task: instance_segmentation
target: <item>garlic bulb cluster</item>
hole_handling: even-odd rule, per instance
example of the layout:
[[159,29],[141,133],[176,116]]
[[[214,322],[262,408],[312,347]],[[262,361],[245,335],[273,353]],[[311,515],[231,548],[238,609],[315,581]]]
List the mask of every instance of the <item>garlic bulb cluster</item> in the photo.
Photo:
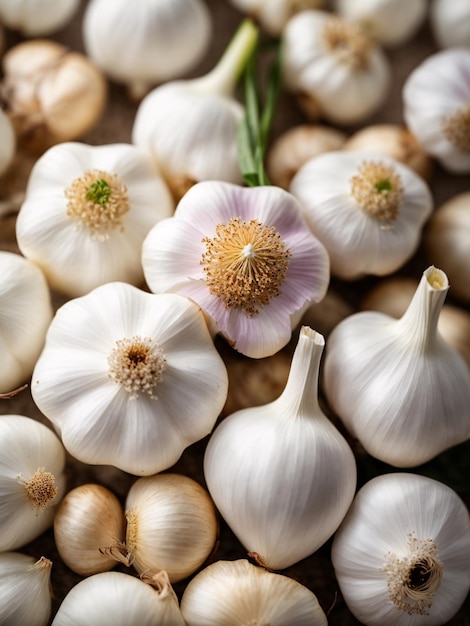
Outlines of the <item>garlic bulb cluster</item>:
[[259,24],[263,30],[273,37],[278,37],[282,32],[289,19],[294,15],[302,11],[309,9],[322,9],[326,4],[325,0],[229,0],[232,5],[253,17]]
[[2,94],[6,104],[7,110],[21,143],[30,151],[40,153],[53,144],[76,139],[84,135],[94,127],[102,117],[107,101],[107,84],[102,72],[84,55],[51,40],[35,39],[19,43],[8,50],[2,60],[3,69]]
[[181,614],[176,596],[164,572],[158,575],[148,584],[130,575],[117,572],[102,572],[89,577],[79,582],[68,592],[52,622],[52,626],[90,626],[90,624],[100,625],[127,626],[133,624],[141,626],[186,626]]
[[188,80],[171,81],[152,90],[139,104],[132,131],[132,142],[150,153],[158,165],[178,200],[194,183],[204,180],[221,180],[237,183],[242,183],[236,143],[237,128],[244,115],[244,107],[233,97],[238,79],[257,42],[259,32],[251,21],[245,20],[238,29],[216,66],[205,76]]
[[13,252],[0,251],[0,358],[0,392],[8,392],[28,380],[32,373],[35,364],[43,347],[46,333],[53,314],[49,289],[42,271],[32,262]]
[[119,280],[138,285],[144,280],[141,262],[141,245],[147,233],[156,222],[171,215],[174,205],[169,189],[147,154],[130,144],[89,145],[76,142],[65,142],[53,146],[36,161],[29,177],[24,201],[20,209],[16,225],[17,242],[21,252],[41,268],[52,287],[72,297],[83,295],[99,285]]
[[444,168],[454,174],[462,174],[470,172],[470,49],[460,48],[451,48],[430,55],[413,70],[405,81],[402,93],[404,118],[408,127],[428,154],[437,159]]
[[269,404],[239,411],[225,418],[213,432],[206,449],[204,459],[204,474],[209,491],[220,513],[245,548],[256,556],[257,561],[270,569],[279,570],[296,563],[316,551],[335,531],[344,517],[353,497],[356,484],[356,466],[354,456],[345,439],[321,411],[317,397],[319,365],[324,345],[323,337],[308,327],[302,327],[294,354],[287,384],[279,398]]
[[443,271],[431,266],[423,274],[417,290],[404,315],[397,320],[379,312],[360,312],[346,319],[335,328],[329,338],[324,371],[324,389],[330,406],[339,416],[350,433],[358,439],[368,453],[380,460],[398,467],[414,467],[430,460],[443,451],[470,438],[470,370],[460,354],[446,343],[437,331],[437,323],[449,286],[447,277]]
[[470,518],[465,504],[451,488],[433,479],[408,473],[393,473],[374,477],[359,490],[345,519],[334,537],[332,548],[332,561],[342,594],[350,610],[361,623],[367,626],[441,626],[449,623],[462,605],[470,589]]
[[52,562],[43,556],[38,560],[31,556],[16,552],[0,552],[0,623],[5,626],[25,625],[32,626],[48,626],[51,612],[51,598],[50,581]]
[[381,107],[389,91],[391,76],[390,65],[381,48],[357,26],[334,14],[318,10],[307,10],[299,13],[288,21],[282,35],[283,51],[283,80],[286,88],[298,96],[300,105],[310,118],[323,117],[334,124],[354,124],[364,121]]
[[270,572],[241,559],[234,561],[218,561],[205,568],[192,579],[184,591],[181,601],[181,611],[187,626],[237,626],[248,624],[267,624],[274,626],[327,626],[327,619],[314,593],[298,582],[286,576]]
[[0,176],[6,172],[12,163],[15,154],[16,146],[16,135],[12,124],[6,113],[0,108]]
[[[135,4],[131,4],[126,0],[93,0],[86,5],[82,26],[84,44],[86,53],[105,74],[114,80],[127,85],[131,96],[135,98],[142,98],[153,85],[173,79],[184,74],[197,65],[207,51],[212,33],[212,24],[211,15],[203,0],[141,0]],[[121,54],[124,48],[127,54]]]
[[0,440],[2,444],[0,451],[0,497],[2,504],[0,511],[0,551],[14,550],[25,545],[37,537],[52,525],[56,508],[64,495],[65,483],[65,452],[59,439],[48,427],[30,418],[19,415],[5,415],[0,418]]
[[64,27],[71,21],[79,7],[80,0],[0,0],[0,19],[6,27],[20,32],[23,36],[30,37],[49,36]]
[[342,279],[353,280],[368,274],[377,275],[387,275],[401,267],[415,252],[420,241],[422,228],[433,208],[433,199],[427,184],[412,170],[398,161],[379,153],[353,152],[340,151],[326,153],[313,158],[302,166],[291,182],[290,191],[301,203],[305,217],[314,235],[323,243],[329,254],[332,274]]
[[439,47],[443,48],[470,47],[470,4],[464,0],[431,0],[429,12],[430,23],[434,37]]

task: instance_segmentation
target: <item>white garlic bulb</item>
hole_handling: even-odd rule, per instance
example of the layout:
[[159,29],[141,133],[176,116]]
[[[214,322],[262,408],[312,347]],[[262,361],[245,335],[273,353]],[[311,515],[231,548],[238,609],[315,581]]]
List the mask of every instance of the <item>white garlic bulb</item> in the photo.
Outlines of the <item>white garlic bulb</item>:
[[79,8],[80,0],[0,0],[0,19],[6,27],[21,32],[22,36],[31,37],[46,36],[54,33],[67,25],[71,20]]
[[0,551],[14,550],[25,545],[37,537],[52,525],[56,508],[64,494],[65,484],[65,452],[59,439],[48,427],[30,418],[19,415],[5,415],[0,418],[0,440],[2,444],[0,451],[0,498],[2,505],[0,509]]
[[16,149],[16,135],[12,124],[6,113],[0,107],[0,176],[6,172],[12,163]]
[[329,338],[324,371],[324,389],[329,403],[353,436],[357,437],[367,452],[378,459],[398,467],[414,467],[430,460],[443,451],[470,438],[470,370],[460,354],[446,343],[437,331],[437,323],[449,286],[445,272],[431,266],[424,272],[415,294],[405,314],[398,320],[376,311],[361,312],[347,318],[335,328]]
[[46,333],[53,314],[49,289],[42,271],[32,262],[13,252],[0,251],[0,369],[0,392],[8,392],[28,380],[32,373],[35,364],[43,347]]
[[204,459],[204,474],[209,491],[220,513],[245,548],[256,555],[258,561],[270,569],[280,570],[296,563],[314,552],[333,534],[345,515],[354,495],[356,483],[356,468],[354,456],[345,439],[321,411],[317,397],[319,365],[324,345],[323,337],[308,327],[302,327],[286,386],[280,397],[268,404],[235,412],[221,422],[212,435],[207,446]]
[[22,253],[42,269],[52,287],[72,297],[83,295],[99,285],[119,280],[135,284],[143,283],[143,272],[141,264],[141,245],[148,232],[156,222],[171,215],[174,204],[167,186],[147,154],[130,144],[114,144],[94,146],[76,142],[65,142],[52,147],[35,162],[29,178],[25,198],[18,215],[16,229],[18,245]]
[[380,47],[357,26],[333,14],[318,10],[307,10],[299,13],[288,21],[282,35],[283,51],[283,80],[286,88],[299,96],[299,103],[309,117],[314,118],[320,115],[334,124],[352,124],[362,122],[378,110],[383,103],[389,91],[391,75],[389,62]]
[[139,579],[128,574],[116,572],[103,572],[91,576],[81,581],[72,588],[65,597],[52,622],[52,626],[90,626],[91,624],[103,626],[128,626],[132,625],[147,626],[186,626],[181,614],[176,596],[164,572],[160,573],[152,582],[155,588]]
[[267,624],[274,626],[327,626],[327,618],[313,592],[298,582],[286,576],[270,572],[261,567],[251,564],[246,560],[241,559],[234,561],[218,561],[206,567],[191,580],[185,590],[181,599],[181,612],[188,626],[237,626],[249,624]]
[[341,151],[322,154],[310,160],[301,167],[291,182],[290,191],[301,203],[305,217],[314,235],[323,243],[330,257],[332,275],[343,279],[354,280],[367,274],[387,275],[401,267],[415,252],[420,241],[422,228],[433,208],[433,199],[427,184],[412,170],[398,161],[379,153],[354,152]]
[[51,594],[50,581],[52,562],[43,556],[38,560],[31,556],[16,552],[0,552],[0,623],[4,626],[18,626],[22,625],[35,626],[48,626],[51,612]]
[[[82,26],[84,44],[86,53],[110,78],[128,86],[131,97],[140,98],[146,94],[153,85],[173,79],[184,74],[197,65],[207,51],[212,33],[212,24],[211,15],[205,3],[201,0],[141,0],[135,4],[131,4],[126,0],[93,0],[86,5]],[[126,53],[122,54],[124,48]]]
[[189,80],[171,81],[154,89],[142,100],[137,111],[132,132],[133,143],[150,153],[157,163],[178,200],[194,183],[204,180],[222,180],[235,183],[242,183],[242,177],[239,166],[236,139],[237,129],[244,115],[244,107],[233,97],[238,79],[257,41],[258,31],[251,21],[244,20],[216,66],[205,76]]
[[430,22],[434,37],[440,48],[466,47],[470,47],[470,3],[466,0],[431,0],[429,12]]
[[402,94],[403,102],[403,114],[408,127],[428,154],[437,159],[444,168],[452,173],[461,174],[470,172],[470,49],[460,48],[451,48],[430,55],[411,72],[404,83]]
[[427,477],[405,473],[392,473],[378,476],[369,481],[359,490],[345,519],[334,537],[332,548],[332,561],[342,594],[350,610],[361,623],[367,626],[440,626],[448,624],[465,600],[470,588],[470,522],[468,510],[456,492],[442,483]]

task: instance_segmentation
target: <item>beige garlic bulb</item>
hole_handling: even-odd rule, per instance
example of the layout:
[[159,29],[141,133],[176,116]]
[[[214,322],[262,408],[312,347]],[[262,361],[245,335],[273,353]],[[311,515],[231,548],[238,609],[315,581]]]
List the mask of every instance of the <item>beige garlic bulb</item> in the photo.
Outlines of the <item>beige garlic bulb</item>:
[[[16,148],[16,135],[12,124],[6,113],[0,107],[0,176],[4,174],[12,164]],[[0,52],[1,50],[1,44],[0,46]]]
[[470,3],[465,0],[431,0],[430,4],[429,13],[430,24],[435,40],[440,48],[463,47],[470,47]]
[[25,37],[32,37],[47,36],[52,34],[64,27],[70,22],[79,8],[80,0],[0,0],[0,19],[7,28],[18,31]]

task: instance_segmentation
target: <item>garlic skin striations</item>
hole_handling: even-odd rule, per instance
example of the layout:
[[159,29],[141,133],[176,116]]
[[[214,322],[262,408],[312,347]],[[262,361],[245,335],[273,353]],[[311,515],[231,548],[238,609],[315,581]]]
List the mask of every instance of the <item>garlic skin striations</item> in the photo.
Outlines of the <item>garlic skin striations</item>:
[[51,613],[51,594],[50,581],[52,562],[43,556],[38,560],[31,556],[16,552],[1,552],[0,557],[0,623],[4,626],[18,626],[22,625],[35,626],[48,626]]
[[237,626],[249,624],[256,625],[287,626],[328,626],[327,618],[313,592],[298,582],[286,576],[270,572],[261,567],[253,565],[246,560],[241,559],[234,561],[218,561],[206,567],[191,580],[185,590],[181,599],[181,612],[188,626]]
[[133,475],[150,475],[168,468],[177,461],[185,448],[210,433],[227,397],[227,373],[222,360],[215,348],[201,310],[187,298],[172,294],[150,294],[125,283],[108,283],[79,298],[68,301],[59,308],[48,330],[45,346],[33,373],[31,390],[34,402],[59,432],[66,449],[77,459],[87,464],[112,465]]
[[[132,97],[138,99],[144,96],[153,85],[173,79],[184,74],[197,65],[207,51],[212,33],[212,18],[207,6],[202,0],[141,0],[134,5],[125,0],[115,0],[111,3],[107,0],[93,0],[86,5],[82,26],[83,40],[86,53],[105,74],[114,80],[127,86]],[[122,54],[122,49],[126,49],[126,55]]]
[[350,610],[360,622],[367,626],[441,626],[450,622],[465,600],[470,588],[470,523],[468,511],[463,501],[450,487],[430,478],[409,473],[392,473],[378,476],[366,483],[358,492],[346,517],[335,535],[332,546],[332,561],[341,592]]
[[176,596],[164,572],[161,572],[153,578],[150,585],[128,574],[116,572],[102,572],[89,577],[81,581],[72,588],[65,597],[52,622],[52,626],[89,626],[93,624],[103,626],[128,626],[132,625],[147,626],[186,626],[181,614]]
[[470,4],[465,0],[431,0],[429,12],[430,23],[435,40],[440,48],[470,47]]
[[402,94],[404,119],[408,127],[428,154],[439,161],[445,169],[454,174],[470,173],[470,49],[460,48],[451,48],[430,55],[410,73],[404,84]]
[[122,281],[137,285],[143,282],[143,272],[140,259],[142,242],[154,223],[173,214],[174,203],[167,186],[148,155],[131,144],[114,144],[94,146],[76,142],[67,142],[52,147],[36,161],[29,178],[24,201],[19,212],[16,227],[18,245],[22,253],[42,269],[52,287],[71,297],[84,295],[99,285],[114,281]]
[[415,252],[420,241],[422,228],[432,211],[433,201],[429,186],[414,171],[398,161],[379,153],[354,152],[339,151],[326,153],[313,158],[302,166],[291,182],[290,191],[300,202],[305,217],[314,235],[323,243],[329,254],[332,275],[347,280],[354,280],[367,275],[387,275],[401,267]]
[[320,116],[334,124],[345,125],[363,122],[381,107],[389,91],[391,76],[390,66],[387,58],[378,45],[357,26],[331,13],[318,10],[307,10],[299,13],[288,21],[282,35],[283,55],[283,83],[288,90],[298,95],[299,104],[309,118],[314,119]]
[[0,0],[0,19],[5,26],[10,29],[19,31],[23,36],[28,37],[48,36],[58,31],[67,25],[72,19],[79,8],[80,0]]
[[53,315],[50,293],[46,280],[41,270],[32,262],[16,253],[4,251],[0,252],[0,393],[11,391],[29,379],[43,346],[47,330]]
[[0,511],[0,551],[14,550],[25,545],[40,535],[52,525],[56,508],[64,495],[65,485],[65,452],[59,439],[48,427],[30,418],[19,415],[5,415],[0,417],[0,440],[2,444],[0,451],[0,500],[2,504]]
[[460,354],[444,342],[437,330],[437,323],[449,286],[445,272],[431,266],[423,274],[416,292],[405,313],[399,320],[378,312],[360,312],[346,319],[335,328],[329,338],[324,371],[324,388],[329,405],[339,416],[350,433],[358,439],[368,453],[382,461],[398,467],[413,467],[427,462],[445,450],[470,438],[470,370]]
[[12,124],[6,113],[0,107],[0,176],[4,174],[12,164],[16,149],[16,135]]
[[354,456],[347,442],[320,409],[317,396],[319,366],[324,344],[323,337],[308,327],[302,327],[294,354],[287,384],[279,398],[266,405],[238,411],[223,420],[210,437],[204,456],[204,475],[210,493],[220,513],[245,548],[255,555],[256,560],[269,569],[280,570],[296,563],[315,552],[335,531],[344,517],[353,498],[356,484],[356,466]]

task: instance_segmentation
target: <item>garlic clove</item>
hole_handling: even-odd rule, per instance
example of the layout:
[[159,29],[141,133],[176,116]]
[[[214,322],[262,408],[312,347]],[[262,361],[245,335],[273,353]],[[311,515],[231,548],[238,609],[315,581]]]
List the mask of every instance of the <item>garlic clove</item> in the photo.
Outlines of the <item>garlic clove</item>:
[[0,19],[7,28],[19,31],[25,37],[29,37],[48,36],[58,31],[67,25],[72,19],[79,8],[80,0],[3,0],[0,4]]

